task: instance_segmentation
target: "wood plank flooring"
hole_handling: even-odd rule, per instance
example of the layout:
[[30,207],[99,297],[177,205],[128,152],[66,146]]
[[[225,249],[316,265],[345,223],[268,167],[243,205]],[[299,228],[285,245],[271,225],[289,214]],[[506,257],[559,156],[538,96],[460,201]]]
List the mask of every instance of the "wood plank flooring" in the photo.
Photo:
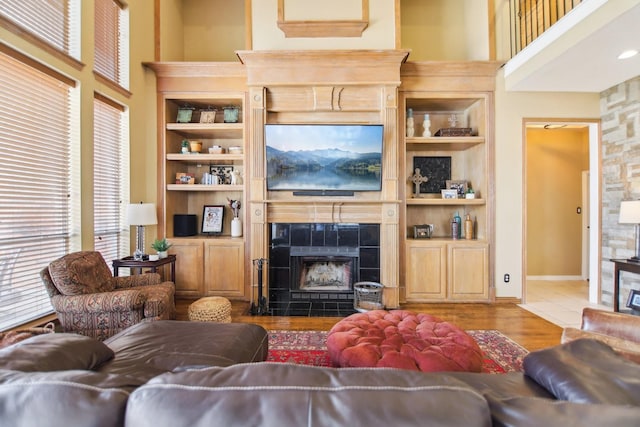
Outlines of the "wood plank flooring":
[[[498,330],[530,351],[541,349],[559,344],[562,332],[562,328],[511,303],[481,304],[437,304],[403,304],[400,308],[412,311],[428,313],[450,322],[464,329],[493,329]],[[249,303],[240,301],[232,301],[232,320],[236,322],[253,323],[258,324],[269,330],[328,330],[342,318],[336,317],[290,317],[265,315],[261,316],[254,316],[249,313]],[[188,306],[194,300],[184,299],[177,299],[176,304],[178,320],[188,320],[187,314]]]

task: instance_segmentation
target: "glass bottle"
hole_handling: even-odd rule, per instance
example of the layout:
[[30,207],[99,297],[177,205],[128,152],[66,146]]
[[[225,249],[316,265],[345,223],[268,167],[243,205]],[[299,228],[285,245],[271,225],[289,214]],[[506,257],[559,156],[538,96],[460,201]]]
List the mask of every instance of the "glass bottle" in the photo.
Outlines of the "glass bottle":
[[454,238],[460,239],[461,238],[461,234],[462,222],[461,218],[459,215],[458,211],[456,211],[454,216],[454,220],[457,224],[457,237]]
[[464,225],[465,233],[465,239],[469,240],[473,239],[473,228],[474,230],[473,222],[470,217],[470,214],[467,214],[466,217]]

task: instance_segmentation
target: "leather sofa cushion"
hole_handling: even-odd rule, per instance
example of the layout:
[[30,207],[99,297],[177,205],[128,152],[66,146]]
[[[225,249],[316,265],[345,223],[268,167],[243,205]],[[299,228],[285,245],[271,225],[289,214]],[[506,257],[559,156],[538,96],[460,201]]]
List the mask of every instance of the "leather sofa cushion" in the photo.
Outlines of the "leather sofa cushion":
[[126,378],[107,375],[89,371],[80,371],[76,370],[56,372],[20,372],[0,369],[0,426],[41,427],[77,426],[90,427],[108,427],[123,426],[127,402],[131,389]]
[[237,323],[189,322],[183,321],[159,320],[160,321],[138,323],[103,342],[116,353],[116,357],[100,368],[101,372],[117,373],[131,376],[142,384],[157,375],[186,367],[228,366],[239,363],[266,361],[268,350],[268,333],[260,325]]
[[26,372],[37,371],[57,371],[77,369],[93,370],[114,357],[114,352],[102,342],[92,338],[81,335],[68,333],[52,333],[35,336],[0,350],[0,369],[8,369]]
[[253,364],[236,365],[225,368],[211,368],[166,374],[155,378],[132,393],[127,409],[126,423],[140,427],[187,426],[194,427],[235,425],[284,427],[293,426],[405,426],[426,425],[449,426],[491,426],[491,419],[487,403],[481,395],[463,383],[445,374],[430,374],[385,368],[323,368],[301,365],[264,362]]
[[85,251],[82,251],[69,254],[50,263],[49,268],[50,275],[57,289],[64,295],[76,295],[106,292],[112,291],[115,286],[114,279],[106,263],[99,252]]
[[490,396],[486,396],[490,406],[493,419],[493,427],[536,427],[597,426],[637,427],[640,419],[640,408],[620,405],[598,404],[587,404],[528,397],[516,397],[500,399]]
[[617,337],[596,332],[582,330],[575,328],[568,327],[563,330],[561,338],[561,343],[564,343],[583,338],[593,339],[601,341],[613,348],[617,353],[631,361],[640,364],[640,343]]
[[582,403],[629,405],[640,406],[640,366],[618,355],[611,347],[600,341],[589,339],[580,339],[561,345],[530,353],[524,359],[523,364],[524,372],[558,399]]

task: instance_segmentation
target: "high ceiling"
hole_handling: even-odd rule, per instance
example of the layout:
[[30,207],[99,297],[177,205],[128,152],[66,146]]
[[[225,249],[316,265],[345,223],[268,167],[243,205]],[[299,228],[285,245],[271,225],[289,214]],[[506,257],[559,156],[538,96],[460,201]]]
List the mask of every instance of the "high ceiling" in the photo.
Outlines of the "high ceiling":
[[505,85],[508,91],[593,92],[601,92],[622,82],[640,75],[640,53],[632,58],[621,60],[617,58],[620,53],[629,49],[640,50],[640,0],[589,0],[580,5],[552,27],[505,65]]

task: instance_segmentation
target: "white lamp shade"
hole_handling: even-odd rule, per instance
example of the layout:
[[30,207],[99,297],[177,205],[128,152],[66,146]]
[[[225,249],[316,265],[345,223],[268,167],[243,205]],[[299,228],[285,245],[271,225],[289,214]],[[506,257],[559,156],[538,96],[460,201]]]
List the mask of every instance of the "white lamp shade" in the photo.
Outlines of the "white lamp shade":
[[640,200],[635,200],[633,201],[622,201],[620,207],[619,223],[628,224],[640,224]]
[[136,226],[143,225],[153,225],[157,224],[157,220],[156,211],[155,205],[151,203],[140,203],[136,204],[129,204],[127,208],[127,224]]

